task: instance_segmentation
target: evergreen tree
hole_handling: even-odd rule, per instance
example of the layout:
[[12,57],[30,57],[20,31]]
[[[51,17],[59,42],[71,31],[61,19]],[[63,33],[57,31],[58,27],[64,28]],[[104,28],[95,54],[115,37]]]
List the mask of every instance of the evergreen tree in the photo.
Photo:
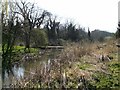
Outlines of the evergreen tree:
[[89,28],[88,29],[88,37],[90,41],[91,39],[91,34]]

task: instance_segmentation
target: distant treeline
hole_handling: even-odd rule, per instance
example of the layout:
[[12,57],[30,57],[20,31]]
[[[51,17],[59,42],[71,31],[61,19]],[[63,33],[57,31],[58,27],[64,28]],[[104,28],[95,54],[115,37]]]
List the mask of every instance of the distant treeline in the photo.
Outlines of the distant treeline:
[[84,27],[82,27],[79,25],[73,24],[73,22],[66,22],[65,24],[61,24],[60,20],[59,22],[57,18],[57,17],[52,14],[49,12],[38,7],[34,4],[24,1],[20,1],[22,2],[13,2],[8,4],[9,8],[8,11],[10,12],[6,12],[6,5],[3,5],[2,14],[2,20],[1,18],[3,33],[3,43],[9,42],[9,44],[13,44],[20,42],[24,44],[26,48],[29,48],[30,46],[47,45],[60,45],[66,40],[77,42],[78,41],[85,40],[91,38],[91,40],[96,40],[94,39],[101,40],[105,37],[103,36],[111,36],[111,33],[109,33],[105,32],[98,36],[98,34],[97,33],[93,33],[91,36],[91,33],[88,28],[88,31],[89,33],[86,32]]

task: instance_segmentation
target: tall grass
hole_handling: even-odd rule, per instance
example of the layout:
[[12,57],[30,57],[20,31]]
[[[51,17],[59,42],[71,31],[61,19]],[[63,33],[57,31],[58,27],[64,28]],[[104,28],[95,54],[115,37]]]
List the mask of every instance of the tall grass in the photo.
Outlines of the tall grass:
[[[49,63],[49,59],[46,63],[44,63],[34,69],[35,73],[33,74],[28,73],[26,77],[25,75],[25,78],[20,80],[21,81],[17,81],[10,87],[17,87],[28,88],[32,87],[37,88],[60,88],[64,87],[69,88],[75,88],[79,87],[79,86],[81,79],[82,78],[84,77],[87,87],[99,87],[101,88],[103,84],[99,83],[98,84],[92,83],[91,85],[92,80],[95,81],[93,78],[94,77],[93,75],[97,72],[106,74],[108,72],[109,72],[112,74],[109,70],[108,67],[109,65],[105,64],[110,62],[97,62],[97,60],[93,55],[93,53],[98,54],[115,54],[116,52],[116,46],[114,45],[114,41],[108,41],[104,43],[94,42],[96,43],[71,43],[67,44],[60,54],[56,55],[54,60],[51,60]],[[113,60],[117,59],[117,57],[114,57]],[[109,78],[105,78],[105,80],[107,79],[111,79]],[[83,81],[82,84],[85,84]],[[108,81],[106,84],[109,83]],[[105,71],[106,73],[104,73]]]

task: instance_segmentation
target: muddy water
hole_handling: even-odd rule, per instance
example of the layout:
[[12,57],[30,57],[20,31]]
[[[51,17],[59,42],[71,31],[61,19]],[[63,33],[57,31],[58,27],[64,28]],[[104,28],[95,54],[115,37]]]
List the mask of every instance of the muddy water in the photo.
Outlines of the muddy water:
[[50,50],[39,52],[42,53],[40,56],[41,57],[36,60],[29,60],[31,61],[28,60],[23,62],[19,64],[15,64],[12,68],[13,74],[11,73],[8,75],[9,74],[5,73],[5,78],[3,82],[3,87],[8,88],[10,87],[10,85],[18,80],[20,80],[28,76],[29,75],[35,74],[36,69],[40,69],[41,65],[44,67],[46,67],[46,62],[48,65],[51,61],[52,60],[56,59],[56,56],[60,54],[59,53],[62,51],[60,50],[54,49],[56,50]]

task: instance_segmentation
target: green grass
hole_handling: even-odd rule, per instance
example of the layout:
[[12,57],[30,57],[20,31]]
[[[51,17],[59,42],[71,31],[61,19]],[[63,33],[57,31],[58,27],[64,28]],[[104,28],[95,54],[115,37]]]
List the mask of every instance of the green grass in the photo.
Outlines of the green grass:
[[114,60],[112,63],[111,61],[108,65],[108,67],[111,73],[113,78],[116,79],[120,79],[118,78],[120,71],[120,62],[115,61],[117,62],[115,62]]
[[15,46],[13,47],[17,50],[18,49],[19,50],[20,49],[24,49],[26,47],[24,46]]
[[[14,51],[12,52],[17,52],[18,51],[19,52],[24,53],[25,46],[14,46]],[[30,48],[30,52],[33,53],[39,52],[38,51],[38,49],[34,48]]]
[[110,74],[107,75],[107,74],[99,72],[97,72],[93,74],[93,78],[96,78],[98,80],[96,81],[95,79],[95,82],[92,82],[92,86],[93,85],[100,89],[103,88],[119,88],[120,87],[119,82],[119,74],[118,76],[120,68],[120,63],[116,61],[111,61],[113,62],[109,62],[108,65],[108,69],[110,73]]
[[[12,59],[13,57],[12,62],[19,61],[20,61],[23,55],[28,52],[28,49],[25,51],[24,52],[25,46],[14,46],[14,49],[12,53]],[[34,48],[30,48],[30,53],[37,53],[38,51],[38,49]]]
[[35,48],[30,48],[30,52],[33,53],[37,53],[39,50]]
[[81,64],[82,63],[78,64],[79,69],[85,70],[90,67],[93,66],[87,63]]

